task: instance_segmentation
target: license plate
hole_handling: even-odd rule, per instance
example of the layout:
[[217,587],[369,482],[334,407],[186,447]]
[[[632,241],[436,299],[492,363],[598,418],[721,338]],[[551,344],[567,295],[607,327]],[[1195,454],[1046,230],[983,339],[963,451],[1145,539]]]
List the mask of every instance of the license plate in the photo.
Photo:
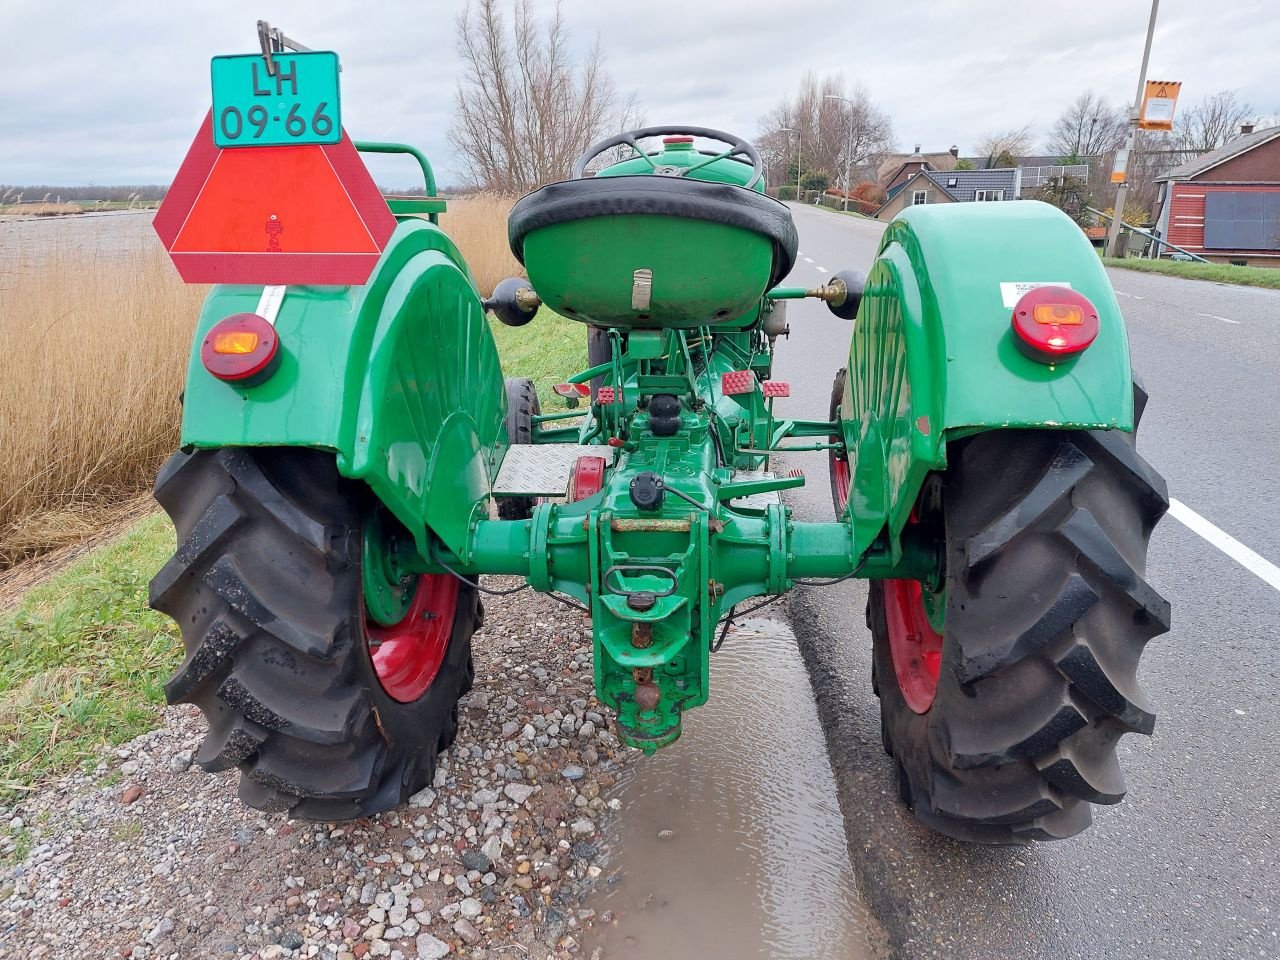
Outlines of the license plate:
[[260,54],[216,56],[211,63],[214,141],[218,147],[265,146],[338,143],[342,136],[338,75],[339,61],[336,53],[327,51],[274,54],[275,73],[268,72],[266,61]]

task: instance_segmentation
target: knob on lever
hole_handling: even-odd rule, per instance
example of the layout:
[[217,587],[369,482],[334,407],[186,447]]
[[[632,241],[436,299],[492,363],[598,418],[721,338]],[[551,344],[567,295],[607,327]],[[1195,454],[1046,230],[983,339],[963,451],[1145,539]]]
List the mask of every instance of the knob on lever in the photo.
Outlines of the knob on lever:
[[855,319],[866,286],[866,275],[856,270],[847,270],[839,272],[828,281],[826,288],[832,295],[824,297],[831,312],[838,317],[850,320]]
[[503,280],[497,285],[491,297],[482,301],[483,308],[494,313],[503,324],[515,327],[523,326],[533,319],[542,303],[540,298],[524,278],[512,277]]

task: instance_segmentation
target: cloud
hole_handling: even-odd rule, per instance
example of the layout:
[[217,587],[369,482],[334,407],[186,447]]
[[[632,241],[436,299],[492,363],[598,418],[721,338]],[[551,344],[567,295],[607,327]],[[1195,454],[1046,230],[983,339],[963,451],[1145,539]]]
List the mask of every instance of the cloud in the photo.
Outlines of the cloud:
[[[1041,133],[1076,94],[1091,88],[1118,103],[1133,97],[1149,6],[1089,0],[1055,10],[1017,0],[899,0],[894,4],[805,0],[773,5],[723,0],[653,0],[641,5],[563,0],[565,16],[582,48],[599,36],[619,90],[637,92],[649,123],[682,122],[752,134],[760,117],[797,84],[804,70],[844,73],[892,115],[899,144],[942,150],[955,142],[966,152],[984,132],[1031,123]],[[393,0],[342,7],[291,0],[177,3],[154,0],[76,0],[56,6],[25,0],[7,0],[6,55],[0,62],[0,183],[168,182],[208,106],[208,60],[215,54],[254,50],[256,17],[264,15],[313,48],[336,49],[343,57],[343,106],[347,129],[357,138],[401,140],[420,146],[432,157],[445,184],[461,174],[447,140],[458,68],[453,25],[462,4],[435,0]],[[1152,56],[1152,77],[1183,80],[1184,103],[1229,87],[1265,115],[1280,112],[1268,71],[1280,42],[1280,20],[1262,0],[1208,6],[1196,0],[1164,0]],[[411,183],[412,168],[381,158],[372,166],[380,182]],[[536,0],[535,9],[549,10],[550,0]]]

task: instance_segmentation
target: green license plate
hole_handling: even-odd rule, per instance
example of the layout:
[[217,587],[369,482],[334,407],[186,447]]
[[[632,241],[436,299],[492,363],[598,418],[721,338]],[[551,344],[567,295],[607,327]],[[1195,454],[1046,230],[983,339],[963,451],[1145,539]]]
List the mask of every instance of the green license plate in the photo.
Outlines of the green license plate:
[[339,61],[336,53],[327,51],[274,54],[275,74],[268,73],[266,61],[260,54],[216,56],[211,64],[214,140],[217,147],[262,146],[339,143],[342,136],[339,91]]

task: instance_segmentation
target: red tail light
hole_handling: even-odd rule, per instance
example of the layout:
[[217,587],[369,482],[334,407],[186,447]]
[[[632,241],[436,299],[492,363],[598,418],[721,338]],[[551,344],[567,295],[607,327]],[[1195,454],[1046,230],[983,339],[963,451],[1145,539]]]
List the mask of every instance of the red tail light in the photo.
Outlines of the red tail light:
[[1058,286],[1044,286],[1031,289],[1019,299],[1013,311],[1011,322],[1015,343],[1024,354],[1037,361],[1053,364],[1074,359],[1093,342],[1099,331],[1098,311],[1088,298],[1069,288]]
[[274,328],[261,316],[250,312],[230,316],[220,321],[209,330],[201,346],[201,360],[206,369],[216,378],[243,386],[257,385],[270,377],[278,367],[280,358],[278,337]]

